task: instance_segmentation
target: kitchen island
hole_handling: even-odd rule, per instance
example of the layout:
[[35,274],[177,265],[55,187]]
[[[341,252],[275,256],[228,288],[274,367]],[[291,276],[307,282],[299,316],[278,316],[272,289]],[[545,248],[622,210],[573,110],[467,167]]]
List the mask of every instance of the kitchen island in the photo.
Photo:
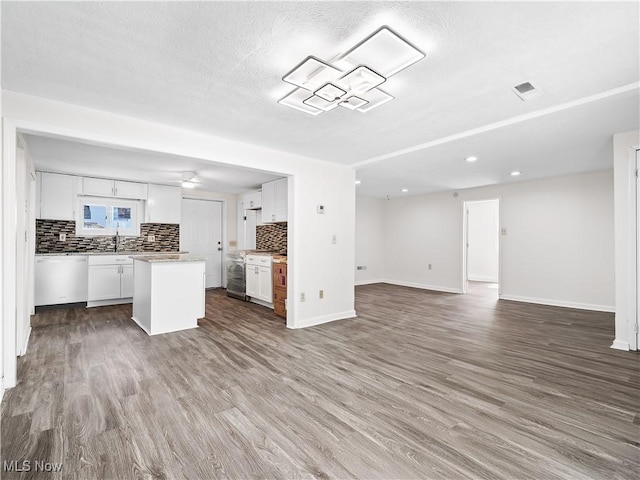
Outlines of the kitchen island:
[[168,333],[197,327],[197,319],[205,317],[205,258],[193,255],[184,254],[164,255],[148,255],[132,256],[134,264],[133,320],[149,335]]

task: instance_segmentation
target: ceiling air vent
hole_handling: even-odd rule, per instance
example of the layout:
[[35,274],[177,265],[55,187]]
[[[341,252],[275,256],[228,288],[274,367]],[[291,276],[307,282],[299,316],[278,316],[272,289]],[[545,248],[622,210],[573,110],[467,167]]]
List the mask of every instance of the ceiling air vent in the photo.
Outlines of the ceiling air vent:
[[515,94],[524,101],[530,100],[538,97],[542,95],[542,90],[533,83],[531,82],[524,82],[513,87],[512,89]]

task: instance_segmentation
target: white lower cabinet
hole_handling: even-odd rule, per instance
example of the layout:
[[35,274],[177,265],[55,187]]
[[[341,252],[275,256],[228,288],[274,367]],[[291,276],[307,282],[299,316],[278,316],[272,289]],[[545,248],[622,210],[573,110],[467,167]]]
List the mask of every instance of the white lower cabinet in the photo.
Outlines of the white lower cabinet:
[[124,303],[122,299],[126,299],[130,303],[133,296],[133,260],[127,256],[117,255],[100,255],[89,257],[88,276],[88,306],[95,306],[106,305],[112,303]]
[[121,265],[121,297],[126,298],[133,297],[134,289],[134,285],[133,264],[129,265]]
[[273,301],[273,284],[271,263],[273,257],[265,255],[248,255],[246,267],[246,294],[253,300],[257,300],[271,304]]
[[114,299],[121,297],[121,286],[120,265],[89,265],[88,288],[88,301],[92,301]]

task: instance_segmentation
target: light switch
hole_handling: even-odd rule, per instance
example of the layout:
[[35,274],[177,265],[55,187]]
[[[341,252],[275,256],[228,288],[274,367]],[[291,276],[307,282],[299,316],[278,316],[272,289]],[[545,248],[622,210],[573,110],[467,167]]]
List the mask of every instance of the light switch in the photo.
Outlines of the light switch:
[[325,212],[325,206],[323,205],[318,205],[317,208],[317,213],[320,214],[324,214]]
[[507,235],[508,231],[507,233],[507,228],[503,228],[505,227],[501,228],[501,235]]

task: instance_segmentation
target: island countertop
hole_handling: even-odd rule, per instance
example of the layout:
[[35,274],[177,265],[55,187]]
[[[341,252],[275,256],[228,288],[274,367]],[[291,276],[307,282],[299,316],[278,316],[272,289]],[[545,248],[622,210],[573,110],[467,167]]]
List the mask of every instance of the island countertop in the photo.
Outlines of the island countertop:
[[196,262],[204,262],[206,259],[203,257],[191,254],[159,254],[155,255],[135,255],[130,257],[135,260],[142,261],[150,263],[173,263]]

